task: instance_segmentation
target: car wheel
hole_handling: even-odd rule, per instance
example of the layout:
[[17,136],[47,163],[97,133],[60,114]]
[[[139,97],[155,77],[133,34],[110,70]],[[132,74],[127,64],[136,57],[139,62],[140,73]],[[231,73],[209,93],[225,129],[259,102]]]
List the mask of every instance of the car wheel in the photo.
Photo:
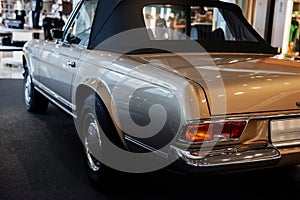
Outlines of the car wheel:
[[27,73],[29,72],[25,72],[24,75],[24,87],[23,85],[24,93],[24,97],[26,109],[30,112],[37,113],[43,113],[47,110],[49,101],[41,94],[38,91],[34,89],[34,85],[32,82],[31,76]]
[[[80,120],[83,124],[81,124],[81,138],[83,142],[84,149],[85,163],[87,171],[87,174],[91,182],[98,185],[102,183],[108,173],[110,175],[116,170],[113,170],[99,161],[96,157],[100,156],[105,156],[105,144],[103,144],[103,137],[105,133],[114,133],[114,128],[107,110],[106,110],[99,97],[94,94],[92,94],[86,99],[83,105],[82,112]],[[98,119],[101,119],[100,124]]]

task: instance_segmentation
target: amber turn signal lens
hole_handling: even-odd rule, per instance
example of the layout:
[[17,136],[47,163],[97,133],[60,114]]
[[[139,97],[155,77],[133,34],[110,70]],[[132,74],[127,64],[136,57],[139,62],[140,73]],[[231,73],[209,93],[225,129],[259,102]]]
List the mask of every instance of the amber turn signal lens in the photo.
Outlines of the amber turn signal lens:
[[246,125],[246,121],[237,121],[235,122],[226,122],[210,123],[196,124],[188,125],[183,139],[188,142],[196,142],[196,143],[208,141],[229,141],[233,139],[238,139],[241,135],[244,130]]
[[186,141],[195,142],[202,142],[206,140],[212,140],[212,132],[213,131],[209,130],[209,124],[201,124],[197,125],[191,125],[187,127],[187,129],[185,137]]

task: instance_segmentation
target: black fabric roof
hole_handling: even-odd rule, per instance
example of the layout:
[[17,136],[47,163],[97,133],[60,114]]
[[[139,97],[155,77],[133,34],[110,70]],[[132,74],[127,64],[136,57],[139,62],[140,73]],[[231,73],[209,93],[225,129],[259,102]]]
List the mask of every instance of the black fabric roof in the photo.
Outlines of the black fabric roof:
[[[184,41],[160,41],[150,40],[145,27],[142,10],[145,5],[157,4],[188,5],[190,6],[195,5],[200,5],[210,7],[219,7],[230,10],[237,15],[237,16],[245,26],[257,39],[259,48],[255,49],[255,44],[251,44],[249,50],[255,52],[259,51],[263,53],[275,53],[274,49],[264,41],[264,40],[251,26],[244,17],[241,9],[236,5],[215,0],[99,0],[94,20],[94,24],[92,28],[88,48],[92,49],[96,48],[105,50],[118,51],[129,46],[133,49],[139,49],[143,47],[153,49],[159,48],[161,44],[170,45],[176,47],[177,43],[182,45]],[[139,35],[135,36],[128,34],[121,38],[119,38],[114,41],[103,42],[120,33],[137,28],[141,28],[145,29],[144,32],[139,30]],[[247,51],[246,43],[242,45],[238,43],[233,44],[236,48],[227,48],[229,45],[224,44],[224,51],[241,51],[239,52]],[[210,43],[204,42],[204,46],[207,51],[219,51],[220,41],[215,42],[211,41]],[[179,45],[179,50],[186,51],[188,50]]]
[[122,0],[98,0],[98,4],[95,16],[94,23],[94,24],[91,31],[90,42],[89,47],[91,48],[95,47],[97,42],[99,39],[97,41],[97,38],[101,30],[110,16],[113,12],[117,6]]

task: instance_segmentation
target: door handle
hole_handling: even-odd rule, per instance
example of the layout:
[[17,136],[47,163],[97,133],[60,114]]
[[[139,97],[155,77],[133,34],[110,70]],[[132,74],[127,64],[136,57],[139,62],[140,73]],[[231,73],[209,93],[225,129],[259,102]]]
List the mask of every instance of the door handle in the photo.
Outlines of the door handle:
[[67,65],[74,68],[76,65],[77,64],[73,61],[67,61]]

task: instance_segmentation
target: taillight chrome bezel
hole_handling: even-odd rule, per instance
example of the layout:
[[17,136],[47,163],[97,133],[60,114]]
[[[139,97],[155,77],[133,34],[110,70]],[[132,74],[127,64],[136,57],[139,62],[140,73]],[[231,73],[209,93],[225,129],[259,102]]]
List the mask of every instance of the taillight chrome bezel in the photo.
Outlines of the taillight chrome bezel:
[[[248,118],[230,118],[226,119],[215,119],[203,120],[199,120],[187,121],[184,125],[178,136],[177,140],[181,143],[191,145],[198,145],[210,143],[218,143],[231,142],[240,140],[248,125],[250,119]],[[194,126],[206,124],[210,124],[213,126],[214,124],[227,123],[238,123],[240,122],[245,122],[244,128],[243,129],[240,134],[238,138],[231,138],[223,139],[221,138],[217,139],[215,138],[211,140],[205,140],[200,142],[190,141],[186,140],[184,136],[186,133],[189,126]],[[216,136],[218,136],[217,133]]]

